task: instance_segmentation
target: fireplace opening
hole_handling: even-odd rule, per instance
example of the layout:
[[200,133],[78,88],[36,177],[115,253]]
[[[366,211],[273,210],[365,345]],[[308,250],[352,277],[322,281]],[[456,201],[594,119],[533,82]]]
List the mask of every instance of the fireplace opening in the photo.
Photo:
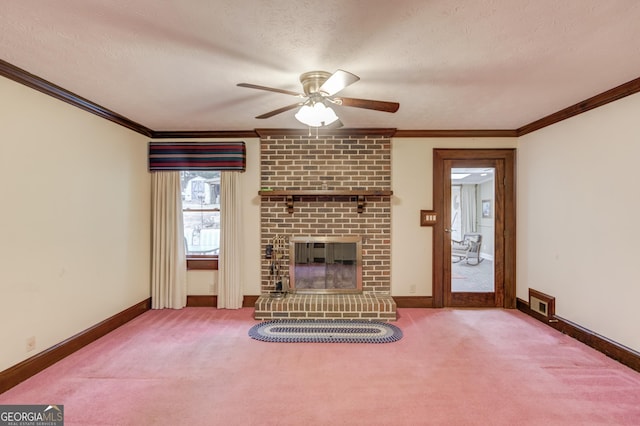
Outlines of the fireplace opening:
[[362,244],[360,236],[353,237],[296,237],[290,238],[290,251],[289,255],[290,265],[290,290],[297,293],[320,294],[343,293],[362,293]]

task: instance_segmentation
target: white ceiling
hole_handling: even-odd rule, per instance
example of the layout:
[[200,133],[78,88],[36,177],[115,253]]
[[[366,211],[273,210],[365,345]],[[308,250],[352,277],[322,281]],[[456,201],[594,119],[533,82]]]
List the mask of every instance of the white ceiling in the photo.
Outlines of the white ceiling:
[[253,117],[297,101],[288,95],[237,87],[240,81],[301,92],[298,76],[304,71],[344,69],[360,76],[361,80],[339,93],[344,96],[400,102],[400,110],[396,114],[339,106],[336,111],[347,128],[448,129],[515,129],[640,76],[640,0],[398,0],[266,0],[1,0],[0,5],[0,59],[10,63],[156,131],[249,130],[256,128],[303,128],[290,111],[262,121]]

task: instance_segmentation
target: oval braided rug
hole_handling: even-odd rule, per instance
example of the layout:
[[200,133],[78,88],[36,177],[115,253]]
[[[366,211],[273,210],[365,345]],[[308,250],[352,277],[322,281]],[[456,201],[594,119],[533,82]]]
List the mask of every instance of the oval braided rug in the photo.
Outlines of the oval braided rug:
[[254,339],[269,342],[283,342],[287,343],[294,342],[332,343],[386,343],[398,341],[402,338],[402,331],[396,326],[388,323],[365,320],[272,320],[257,324],[249,330],[249,336]]

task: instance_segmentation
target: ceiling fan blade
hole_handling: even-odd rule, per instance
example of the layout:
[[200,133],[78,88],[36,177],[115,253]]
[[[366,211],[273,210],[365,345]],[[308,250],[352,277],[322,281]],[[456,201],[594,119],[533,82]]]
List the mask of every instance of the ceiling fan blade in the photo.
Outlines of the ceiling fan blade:
[[380,101],[363,99],[341,97],[334,99],[343,106],[362,108],[381,111],[387,112],[394,113],[399,109],[399,103],[395,102]]
[[356,82],[361,78],[353,74],[346,71],[341,70],[337,70],[323,83],[319,89],[320,91],[325,93],[330,96],[334,95],[348,86]]
[[276,115],[296,108],[297,107],[302,105],[302,103],[295,103],[269,112],[255,117],[257,119],[264,119],[269,118]]
[[273,92],[286,94],[301,97],[306,97],[303,94],[283,89],[274,88],[263,86],[247,83],[240,83],[236,86],[255,89],[269,91]]

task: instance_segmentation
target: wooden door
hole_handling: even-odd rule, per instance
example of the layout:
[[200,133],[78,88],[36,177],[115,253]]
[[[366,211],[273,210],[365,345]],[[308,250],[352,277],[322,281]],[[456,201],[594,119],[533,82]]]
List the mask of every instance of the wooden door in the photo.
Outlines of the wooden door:
[[[515,151],[510,149],[483,150],[466,149],[462,150],[436,149],[434,153],[434,207],[440,218],[434,229],[433,307],[498,307],[515,308],[516,303],[515,294]],[[493,291],[474,292],[452,291],[451,244],[451,169],[456,168],[485,168],[495,169],[493,209],[494,219],[494,251],[493,262],[494,284]]]

